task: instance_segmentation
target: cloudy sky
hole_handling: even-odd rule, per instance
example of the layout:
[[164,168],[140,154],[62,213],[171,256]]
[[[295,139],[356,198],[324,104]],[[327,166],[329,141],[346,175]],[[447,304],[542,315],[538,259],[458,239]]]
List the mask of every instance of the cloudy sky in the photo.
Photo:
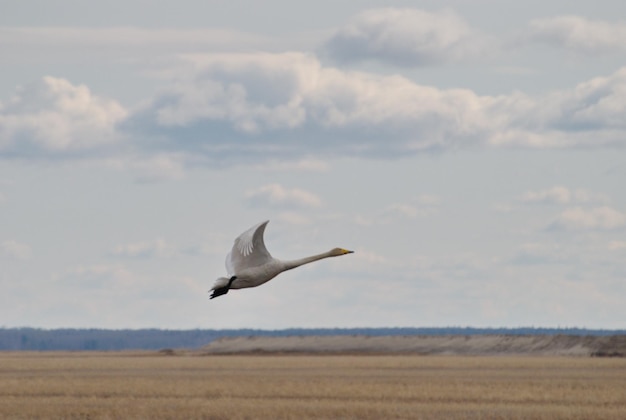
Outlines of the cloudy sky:
[[[174,1],[118,0],[102,1],[3,2],[0,24],[0,326],[131,328],[245,328],[441,326],[626,328],[626,19],[624,1],[352,1]],[[260,288],[235,291],[209,302],[207,292],[216,278],[225,275],[224,258],[237,234],[267,218],[266,245],[275,257],[289,259],[316,254],[338,246],[355,250],[354,254],[315,263],[284,274]]]

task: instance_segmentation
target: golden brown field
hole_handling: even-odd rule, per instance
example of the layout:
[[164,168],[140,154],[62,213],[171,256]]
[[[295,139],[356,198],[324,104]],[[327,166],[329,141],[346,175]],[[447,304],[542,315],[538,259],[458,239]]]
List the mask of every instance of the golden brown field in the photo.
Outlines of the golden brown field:
[[201,356],[190,354],[167,356],[157,353],[75,353],[0,353],[0,418],[145,418],[270,419],[333,418],[384,419],[394,418],[489,419],[554,418],[581,419],[626,419],[626,359],[620,358],[404,356],[346,356],[335,355],[305,356],[273,355],[239,356]]

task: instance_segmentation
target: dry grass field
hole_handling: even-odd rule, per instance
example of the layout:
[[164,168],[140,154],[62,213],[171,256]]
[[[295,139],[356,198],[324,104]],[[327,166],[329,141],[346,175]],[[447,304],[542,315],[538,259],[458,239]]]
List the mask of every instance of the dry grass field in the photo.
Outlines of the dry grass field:
[[407,418],[438,419],[626,419],[626,358],[543,357],[422,356],[326,355],[322,356],[288,355],[205,356],[188,353],[171,356],[148,352],[76,353],[0,353],[0,418],[168,419],[173,418],[240,419],[295,419],[310,418],[333,419],[376,419]]

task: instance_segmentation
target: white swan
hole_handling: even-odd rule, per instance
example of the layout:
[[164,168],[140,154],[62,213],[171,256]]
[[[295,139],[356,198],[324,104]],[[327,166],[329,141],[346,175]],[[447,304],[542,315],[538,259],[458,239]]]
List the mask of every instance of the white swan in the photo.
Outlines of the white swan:
[[354,252],[340,248],[336,248],[324,253],[290,261],[283,261],[273,258],[265,247],[263,236],[268,220],[254,226],[235,239],[231,252],[227,255],[225,263],[228,277],[219,277],[210,291],[212,293],[210,299],[226,294],[231,289],[239,289],[260,286],[283,272],[321,259],[348,254]]

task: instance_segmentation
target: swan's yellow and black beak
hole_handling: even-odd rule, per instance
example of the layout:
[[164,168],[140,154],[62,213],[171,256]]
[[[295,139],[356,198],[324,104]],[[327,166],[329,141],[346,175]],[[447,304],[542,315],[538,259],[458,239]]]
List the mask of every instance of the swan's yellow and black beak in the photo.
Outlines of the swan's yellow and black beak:
[[341,249],[343,253],[343,254],[347,254],[354,253],[354,251],[343,249]]

